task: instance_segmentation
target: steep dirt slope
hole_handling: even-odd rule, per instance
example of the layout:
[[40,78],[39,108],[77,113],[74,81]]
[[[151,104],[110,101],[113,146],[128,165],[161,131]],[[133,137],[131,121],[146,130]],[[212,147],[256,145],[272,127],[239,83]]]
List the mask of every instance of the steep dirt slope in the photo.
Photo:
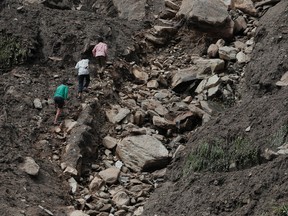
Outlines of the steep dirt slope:
[[[271,161],[267,161],[259,156],[254,164],[247,164],[246,169],[228,172],[193,172],[192,168],[188,166],[193,151],[196,147],[205,143],[218,143],[228,149],[239,138],[249,140],[246,148],[254,147],[262,151],[266,148],[275,150],[287,141],[287,115],[288,91],[287,87],[277,87],[275,84],[288,69],[287,53],[288,47],[288,38],[287,34],[288,24],[287,18],[288,14],[288,1],[282,1],[264,15],[261,19],[256,38],[256,45],[252,59],[245,71],[242,87],[242,99],[238,105],[227,110],[210,122],[205,128],[201,128],[193,133],[185,151],[182,156],[175,159],[174,164],[170,169],[168,178],[166,183],[154,193],[146,206],[144,216],[156,215],[160,216],[169,215],[198,215],[273,215],[284,205],[288,203],[287,190],[287,171],[288,165],[286,156],[281,156]],[[250,131],[245,129],[251,126]]]
[[[111,60],[122,53],[126,47],[132,43],[131,34],[142,26],[131,21],[128,28],[125,22],[101,19],[92,13],[63,10],[54,10],[38,5],[27,5],[22,8],[18,2],[11,1],[8,8],[8,0],[6,7],[1,10],[0,30],[1,34],[0,46],[7,45],[5,51],[0,54],[1,67],[0,92],[1,109],[0,116],[0,150],[1,160],[0,177],[1,181],[0,188],[1,192],[0,199],[0,215],[48,215],[41,207],[53,211],[56,216],[65,215],[64,206],[73,205],[70,198],[68,185],[64,184],[64,178],[58,161],[52,158],[54,153],[61,154],[62,142],[53,132],[52,124],[55,111],[53,104],[49,104],[48,100],[52,98],[55,88],[61,82],[61,78],[70,77],[70,90],[69,95],[71,99],[67,105],[66,115],[73,119],[77,114],[80,103],[76,98],[77,80],[74,76],[74,66],[86,44],[96,39],[98,34],[103,34],[109,40],[110,56]],[[31,177],[20,170],[19,166],[26,156],[34,158],[37,162],[41,169],[38,177]],[[42,110],[34,109],[33,100],[38,97],[44,99]],[[12,66],[25,63],[23,67],[16,67],[11,71]],[[9,61],[4,60],[7,56],[11,55]],[[41,140],[49,141],[43,143]]]
[[[1,108],[0,119],[0,147],[1,164],[0,173],[1,182],[0,187],[0,215],[48,215],[49,211],[58,216],[66,214],[66,207],[77,205],[71,194],[69,194],[70,189],[67,183],[67,178],[61,170],[59,158],[65,146],[65,140],[54,133],[53,118],[55,114],[55,109],[51,101],[55,89],[63,77],[69,77],[69,101],[64,112],[67,118],[75,119],[81,110],[81,101],[76,99],[77,87],[77,77],[74,77],[74,67],[79,58],[81,53],[85,48],[89,51],[99,34],[103,35],[109,45],[109,60],[112,64],[122,57],[128,47],[133,47],[134,42],[133,35],[145,27],[144,22],[129,21],[103,16],[87,11],[58,10],[45,7],[41,4],[21,4],[22,2],[11,0],[1,2],[0,37],[0,47],[3,52],[0,53],[0,72],[1,76],[0,99]],[[31,177],[19,168],[26,156],[32,157],[40,167],[40,174],[36,177]],[[106,103],[114,100],[112,87],[101,89],[105,94],[99,97],[104,109]],[[42,109],[36,109],[33,104],[34,98],[40,98],[43,105]],[[135,61],[139,60],[136,51],[130,58]],[[157,4],[151,8],[151,13],[158,10]],[[91,91],[88,96],[95,97],[96,93]],[[97,119],[97,123],[102,124],[101,119]],[[95,79],[92,73],[92,85]],[[146,22],[151,22],[148,15]]]
[[[61,154],[62,142],[50,128],[55,112],[53,105],[48,103],[48,99],[52,97],[53,91],[60,81],[59,77],[69,76],[71,99],[67,107],[66,115],[73,119],[77,114],[80,103],[75,97],[77,87],[71,70],[84,47],[94,41],[99,33],[105,35],[110,46],[111,60],[117,60],[133,42],[132,35],[153,22],[148,15],[146,22],[128,22],[118,19],[104,18],[86,11],[53,10],[40,5],[21,8],[18,1],[3,9],[1,4],[0,32],[2,36],[0,42],[6,40],[18,51],[7,65],[1,64],[0,95],[1,112],[0,121],[1,130],[0,137],[1,155],[0,214],[5,215],[48,215],[39,205],[54,212],[56,216],[65,215],[63,207],[74,204],[67,185],[63,184],[65,176],[63,176],[57,160],[53,159],[53,155]],[[279,88],[274,85],[287,70],[287,2],[283,1],[263,17],[256,38],[257,43],[252,62],[248,66],[244,77],[242,102],[218,116],[204,128],[200,128],[192,134],[188,147],[182,155],[176,158],[170,168],[168,181],[156,192],[146,206],[144,215],[272,215],[273,209],[287,203],[287,159],[283,156],[271,161],[265,161],[261,156],[251,164],[246,164],[247,169],[226,173],[192,172],[186,160],[193,148],[206,142],[222,140],[226,147],[238,137],[250,139],[249,145],[257,147],[275,149],[286,141],[287,125],[287,98],[287,88]],[[36,178],[32,178],[23,172],[18,167],[26,156],[32,156],[41,167],[40,175]],[[190,39],[199,41],[188,33],[178,34],[185,51],[190,54],[194,45]],[[34,98],[45,98],[41,112],[33,107]],[[31,63],[10,71],[10,66],[22,62]],[[160,48],[154,56],[150,53],[153,59],[162,54]],[[205,44],[199,44],[198,49],[204,50]],[[102,97],[113,100],[108,93]],[[158,8],[156,2],[154,7],[149,7],[151,11]],[[244,132],[248,126],[252,126],[250,132]],[[38,142],[46,139],[48,143]],[[169,47],[165,50],[169,56]],[[155,1],[148,1],[150,6]]]
[[[1,53],[0,58],[1,65],[0,72],[4,72],[10,69],[12,65],[27,63],[36,63],[45,64],[56,69],[63,68],[68,68],[75,64],[80,59],[80,54],[85,48],[89,49],[91,44],[95,44],[97,40],[98,35],[105,37],[106,41],[109,45],[109,57],[110,61],[117,57],[122,55],[127,47],[133,45],[133,40],[131,36],[136,32],[144,28],[141,22],[130,21],[128,26],[125,20],[114,19],[110,17],[102,17],[95,13],[84,11],[60,10],[47,8],[40,4],[34,4],[22,6],[16,3],[11,3],[3,9],[0,22],[1,40],[0,44],[1,48],[5,44],[7,50]],[[11,56],[9,60],[6,60],[9,55]]]

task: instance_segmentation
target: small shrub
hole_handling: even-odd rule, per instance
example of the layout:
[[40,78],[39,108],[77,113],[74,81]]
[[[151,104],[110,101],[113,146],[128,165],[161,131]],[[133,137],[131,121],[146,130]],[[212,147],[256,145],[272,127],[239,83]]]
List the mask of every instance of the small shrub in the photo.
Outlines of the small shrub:
[[191,169],[194,171],[198,171],[207,170],[211,171],[226,170],[229,168],[229,164],[227,163],[227,159],[225,155],[225,151],[219,145],[215,144],[202,143],[204,144],[198,146],[195,151],[190,154],[188,158],[188,162],[187,166],[189,170]]
[[[201,142],[195,150],[191,152],[185,165],[184,170],[184,174],[190,172],[191,170],[196,171],[229,171],[229,166],[234,163],[237,169],[243,169],[251,167],[261,163],[260,148],[254,145],[251,140],[241,137],[237,137],[232,139],[216,139],[209,143],[205,141]],[[288,138],[288,125],[283,125],[278,131],[270,136],[266,141],[272,147],[278,147],[284,144]]]
[[27,58],[28,54],[28,50],[15,38],[11,36],[5,35],[0,35],[0,65],[1,65],[0,69],[8,69],[12,66],[14,65],[23,63]]
[[275,215],[278,216],[288,216],[288,205],[283,205],[275,209]]
[[260,163],[260,149],[256,147],[253,147],[251,142],[250,140],[239,137],[238,137],[230,143],[229,153],[232,156],[231,161],[232,162],[234,161],[236,164],[238,169],[243,169]]
[[283,125],[281,128],[268,139],[268,144],[269,142],[270,147],[278,147],[284,144],[286,140],[284,139],[287,137],[288,131],[288,125]]
[[201,144],[193,151],[190,154],[184,169],[184,173],[188,174],[187,173],[192,170],[195,171],[229,171],[230,164],[235,163],[238,169],[247,168],[260,163],[260,152],[258,148],[252,146],[252,144],[250,140],[238,137],[230,142],[222,139],[220,140],[215,140],[214,142],[210,143],[205,142]]

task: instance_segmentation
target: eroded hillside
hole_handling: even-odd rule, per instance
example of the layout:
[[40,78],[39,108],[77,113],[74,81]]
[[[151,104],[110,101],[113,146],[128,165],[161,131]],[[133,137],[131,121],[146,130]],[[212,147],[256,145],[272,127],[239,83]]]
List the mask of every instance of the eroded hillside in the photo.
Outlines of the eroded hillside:
[[[194,6],[187,1],[122,1],[70,1],[32,0],[20,1],[6,0],[1,3],[0,37],[1,87],[1,177],[1,215],[149,215],[270,215],[279,213],[286,204],[286,150],[285,146],[287,133],[285,77],[278,82],[287,70],[287,3],[283,1],[260,1],[231,4],[227,1],[196,1]],[[77,99],[77,79],[74,68],[82,52],[90,53],[99,35],[103,36],[109,47],[109,61],[104,73],[100,77],[95,68],[91,71],[92,83],[81,101]],[[56,127],[52,124],[55,113],[52,96],[57,85],[65,77],[69,78],[69,101],[61,118],[62,123]],[[32,159],[33,168],[27,168]],[[194,11],[187,14],[187,8]]]

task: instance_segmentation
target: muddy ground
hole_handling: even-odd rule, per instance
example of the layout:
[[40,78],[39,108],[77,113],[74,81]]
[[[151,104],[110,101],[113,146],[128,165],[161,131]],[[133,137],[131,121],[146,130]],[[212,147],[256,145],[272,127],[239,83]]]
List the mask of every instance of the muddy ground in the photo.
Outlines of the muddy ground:
[[[44,215],[48,215],[40,206],[50,210],[57,216],[65,215],[64,207],[73,205],[73,197],[68,192],[68,185],[63,184],[65,178],[58,162],[52,159],[52,155],[56,152],[60,154],[63,144],[52,130],[52,124],[55,112],[54,106],[48,103],[61,77],[69,77],[71,99],[65,110],[65,115],[75,119],[79,111],[80,103],[76,98],[77,84],[73,68],[85,46],[96,40],[98,33],[105,35],[110,48],[109,60],[113,63],[124,57],[125,49],[135,43],[135,36],[147,27],[147,23],[153,23],[153,16],[147,16],[145,22],[129,22],[108,16],[104,18],[86,11],[57,10],[38,5],[29,5],[19,10],[20,3],[4,1],[1,6],[0,23],[1,40],[19,47],[10,62],[1,62],[0,97],[1,108],[0,125],[1,129],[0,138],[0,174],[1,178],[0,191],[0,207],[1,215]],[[152,216],[179,215],[273,215],[275,210],[288,202],[287,189],[287,156],[281,156],[271,161],[260,160],[258,165],[233,172],[189,172],[183,175],[187,157],[192,149],[201,144],[204,136],[208,140],[219,138],[230,141],[238,136],[248,137],[252,144],[263,149],[267,147],[274,149],[281,144],[285,143],[287,135],[287,88],[279,88],[275,84],[288,69],[287,53],[288,47],[287,1],[282,1],[264,15],[261,19],[256,38],[256,45],[251,63],[246,68],[242,86],[242,97],[236,106],[226,110],[217,116],[203,128],[201,127],[192,133],[185,152],[171,163],[166,181],[152,196],[145,207],[144,215]],[[163,49],[139,47],[129,58],[142,64],[148,64],[150,59],[160,55],[169,55],[169,49],[174,44],[169,44]],[[211,40],[204,41],[192,39],[184,28],[177,36],[177,43],[189,52],[201,54]],[[27,155],[33,157],[41,168],[39,176],[32,178],[19,169],[19,165]],[[117,93],[111,88],[106,88],[99,100],[104,109],[107,102],[117,99]],[[34,98],[42,98],[47,100],[41,112],[33,107]],[[48,140],[50,145],[40,145],[39,140]],[[99,136],[104,136],[106,129],[100,127]],[[121,89],[122,82],[129,82],[128,78],[122,80],[118,87]],[[150,10],[157,14],[156,4]],[[250,132],[244,132],[248,126],[252,126]]]

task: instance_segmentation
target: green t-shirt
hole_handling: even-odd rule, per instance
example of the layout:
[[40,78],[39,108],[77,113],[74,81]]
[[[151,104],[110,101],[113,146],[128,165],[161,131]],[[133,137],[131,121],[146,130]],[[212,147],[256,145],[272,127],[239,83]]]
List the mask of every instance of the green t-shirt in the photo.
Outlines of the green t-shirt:
[[68,97],[68,86],[67,86],[63,84],[59,85],[61,86],[58,86],[55,92],[54,97],[61,97],[65,99],[65,101]]

